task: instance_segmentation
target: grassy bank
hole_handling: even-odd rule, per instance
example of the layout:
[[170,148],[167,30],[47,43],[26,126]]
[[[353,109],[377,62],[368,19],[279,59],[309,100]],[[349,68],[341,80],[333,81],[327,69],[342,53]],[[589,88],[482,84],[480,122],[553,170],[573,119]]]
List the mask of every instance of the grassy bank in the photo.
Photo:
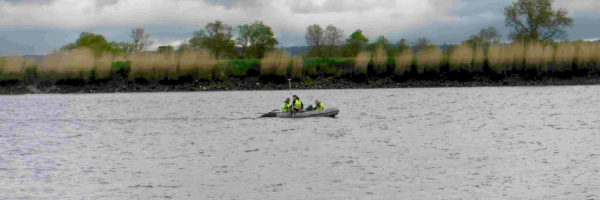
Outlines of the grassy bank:
[[246,59],[226,60],[218,59],[204,51],[190,51],[179,53],[151,53],[147,52],[119,55],[103,54],[98,56],[88,49],[78,49],[66,52],[57,52],[46,56],[39,61],[18,56],[5,56],[0,59],[0,86],[11,87],[32,85],[42,87],[50,87],[54,85],[66,85],[74,88],[89,85],[100,85],[111,82],[121,82],[125,84],[168,86],[181,85],[207,85],[239,83],[258,84],[287,85],[287,79],[292,78],[298,83],[322,82],[336,80],[340,83],[348,84],[369,85],[380,80],[388,81],[391,85],[409,82],[413,84],[440,81],[469,82],[480,80],[488,80],[492,82],[504,82],[517,80],[530,81],[591,78],[600,77],[600,43],[575,42],[577,43],[560,43],[552,46],[535,43],[524,44],[494,45],[487,49],[472,48],[463,44],[445,52],[433,45],[418,53],[407,50],[397,55],[387,55],[383,49],[378,49],[374,53],[362,52],[355,58],[309,58],[291,57],[283,52],[270,52],[262,59]]

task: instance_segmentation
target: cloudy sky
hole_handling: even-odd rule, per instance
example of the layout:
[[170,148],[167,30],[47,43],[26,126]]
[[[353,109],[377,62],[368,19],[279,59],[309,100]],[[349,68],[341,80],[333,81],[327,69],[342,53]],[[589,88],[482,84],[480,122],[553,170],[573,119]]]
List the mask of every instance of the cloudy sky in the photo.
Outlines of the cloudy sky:
[[[374,38],[379,35],[386,35],[393,43],[403,38],[413,41],[420,37],[426,37],[435,43],[459,43],[486,26],[494,26],[501,32],[504,41],[510,30],[504,26],[503,10],[514,0],[0,0],[0,54],[43,54],[75,40],[81,32],[91,32],[104,35],[110,41],[130,41],[131,27],[145,27],[155,41],[152,49],[160,45],[176,45],[192,36],[194,30],[198,30],[214,20],[220,20],[227,24],[234,26],[260,20],[273,28],[281,46],[306,46],[304,35],[307,26],[314,24],[326,25],[332,24],[344,30],[347,35],[359,28],[368,36]],[[567,28],[569,39],[589,39],[600,38],[600,0],[555,0],[555,7],[566,8],[574,19],[574,26]]]

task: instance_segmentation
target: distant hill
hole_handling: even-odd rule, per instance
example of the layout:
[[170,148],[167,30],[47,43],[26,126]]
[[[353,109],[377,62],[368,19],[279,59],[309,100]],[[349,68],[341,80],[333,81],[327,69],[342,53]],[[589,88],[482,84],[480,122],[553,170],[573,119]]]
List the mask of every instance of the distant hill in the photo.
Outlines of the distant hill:
[[308,46],[296,46],[292,47],[283,47],[279,49],[281,49],[288,52],[289,53],[293,56],[296,56],[306,52],[310,51],[310,47]]

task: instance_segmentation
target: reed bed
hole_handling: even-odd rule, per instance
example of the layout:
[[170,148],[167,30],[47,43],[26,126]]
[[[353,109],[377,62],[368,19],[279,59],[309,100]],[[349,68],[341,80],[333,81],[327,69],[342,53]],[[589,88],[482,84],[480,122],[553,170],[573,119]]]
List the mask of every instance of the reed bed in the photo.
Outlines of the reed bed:
[[183,75],[188,74],[197,74],[198,78],[206,80],[210,80],[212,77],[212,72],[214,68],[218,61],[214,56],[206,51],[185,51],[180,54],[179,58],[178,63],[179,68],[178,69],[179,73]]
[[502,74],[506,72],[506,66],[509,60],[507,55],[506,57],[507,51],[508,50],[500,45],[494,44],[494,45],[489,46],[487,60],[488,58],[489,67],[491,70],[498,74]]
[[[156,53],[146,52],[118,55],[105,54],[95,55],[91,50],[83,48],[67,51],[58,51],[46,56],[40,61],[31,60],[21,56],[10,56],[0,57],[0,80],[20,80],[28,74],[37,73],[38,78],[55,80],[64,79],[80,79],[87,80],[93,75],[98,79],[112,78],[115,72],[132,79],[142,78],[150,81],[185,78],[181,80],[199,79],[211,81],[237,77],[271,75],[282,77],[290,76],[295,78],[323,76],[344,77],[359,81],[367,80],[369,73],[386,76],[391,76],[384,73],[392,66],[395,75],[406,76],[415,65],[418,74],[446,72],[444,67],[449,66],[448,71],[465,73],[465,75],[483,72],[484,67],[492,71],[491,75],[510,75],[514,74],[541,75],[568,77],[574,75],[597,75],[600,68],[600,43],[578,42],[574,43],[562,42],[553,46],[537,43],[493,44],[485,51],[481,48],[471,48],[466,45],[461,45],[453,49],[445,56],[437,46],[430,46],[416,56],[411,50],[405,50],[393,58],[389,57],[381,46],[372,54],[368,52],[360,52],[356,58],[292,58],[283,51],[270,52],[261,60],[246,59],[238,60],[218,60],[211,54],[205,51],[186,51],[179,53]],[[30,80],[36,76],[27,76]],[[246,73],[252,71],[252,75]]]
[[354,69],[353,71],[356,73],[365,74],[366,74],[371,57],[370,53],[365,51],[361,52],[356,56],[355,62]]
[[63,79],[88,79],[90,76],[94,68],[94,64],[95,60],[94,55],[92,51],[86,48],[79,48],[71,51],[59,51],[45,57],[41,65],[38,69],[38,74],[44,77],[56,78]]
[[444,57],[442,51],[436,46],[430,46],[423,51],[418,55],[417,62],[417,69],[419,74],[430,71],[433,72],[439,72],[443,57]]
[[94,70],[96,77],[97,78],[102,79],[107,78],[111,75],[112,71],[112,65],[114,61],[113,55],[108,53],[104,53],[96,58],[94,64]]
[[261,62],[261,69],[260,67],[261,74],[270,75],[285,76],[287,73],[288,66],[290,66],[291,62],[291,57],[286,53],[282,51],[272,51],[274,52],[267,53],[264,57]]
[[483,48],[479,47],[477,47],[473,52],[473,61],[472,66],[471,68],[473,72],[481,72],[483,71],[486,58],[485,52]]
[[130,78],[134,79],[137,78],[143,78],[147,80],[162,80],[166,78],[174,78],[177,74],[177,69],[178,63],[175,54],[171,53],[154,53],[143,52],[132,54],[130,58],[131,66],[131,71]]
[[387,59],[388,57],[386,52],[383,46],[379,46],[376,50],[373,56],[374,65],[374,69],[376,73],[381,74],[386,72],[387,68]]
[[403,75],[406,73],[410,72],[412,64],[413,64],[414,56],[412,50],[408,49],[406,49],[397,56],[395,60],[396,62],[395,70],[394,70],[397,75]]
[[295,78],[300,78],[304,75],[302,74],[303,64],[303,59],[300,57],[296,57],[292,59],[291,71],[291,75]]
[[538,72],[545,71],[546,65],[547,62],[553,58],[551,57],[546,57],[545,50],[543,45],[539,43],[530,43],[526,45],[525,50],[525,57],[526,69],[529,70],[537,70]]
[[578,67],[581,68],[590,70],[591,69],[595,69],[596,67],[597,61],[597,57],[596,46],[598,46],[598,44],[580,42],[576,44],[577,51],[576,56],[576,62]]
[[576,58],[576,53],[577,53],[575,44],[570,43],[560,43],[556,48],[554,57],[555,59],[555,64],[551,70],[551,71],[556,72],[563,72],[567,70],[571,70],[574,62]]
[[0,57],[0,78],[3,80],[21,80],[23,76],[24,67],[25,61],[24,63],[24,58],[21,56],[8,56],[6,57]]
[[473,60],[474,52],[471,47],[466,44],[464,44],[459,46],[451,52],[450,57],[449,63],[450,65],[450,70],[456,72],[460,71],[471,72],[471,67]]

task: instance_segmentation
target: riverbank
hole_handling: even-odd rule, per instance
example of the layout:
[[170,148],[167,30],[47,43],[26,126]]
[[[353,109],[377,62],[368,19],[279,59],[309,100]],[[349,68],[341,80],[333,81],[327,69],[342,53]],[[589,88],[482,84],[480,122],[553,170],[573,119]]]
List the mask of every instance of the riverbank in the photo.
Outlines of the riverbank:
[[[245,90],[289,90],[288,83],[277,83],[261,81],[258,77],[248,77],[250,78],[236,79],[234,78],[223,81],[196,81],[184,83],[152,82],[138,82],[124,78],[118,78],[101,81],[79,82],[67,82],[67,81],[55,83],[41,82],[25,83],[27,82],[5,83],[0,83],[0,94],[37,94],[60,93],[107,93],[130,92],[170,92],[193,91],[222,91]],[[473,77],[473,79],[468,81],[441,79],[437,80],[417,79],[413,79],[397,80],[391,77],[377,78],[370,78],[366,81],[358,82],[343,79],[327,78],[304,79],[303,81],[292,81],[292,89],[355,89],[378,88],[399,88],[454,87],[491,87],[514,86],[545,86],[568,85],[600,85],[600,77],[593,76],[562,78],[547,77],[536,79],[532,79],[514,75],[498,80],[493,80],[487,77]]]

